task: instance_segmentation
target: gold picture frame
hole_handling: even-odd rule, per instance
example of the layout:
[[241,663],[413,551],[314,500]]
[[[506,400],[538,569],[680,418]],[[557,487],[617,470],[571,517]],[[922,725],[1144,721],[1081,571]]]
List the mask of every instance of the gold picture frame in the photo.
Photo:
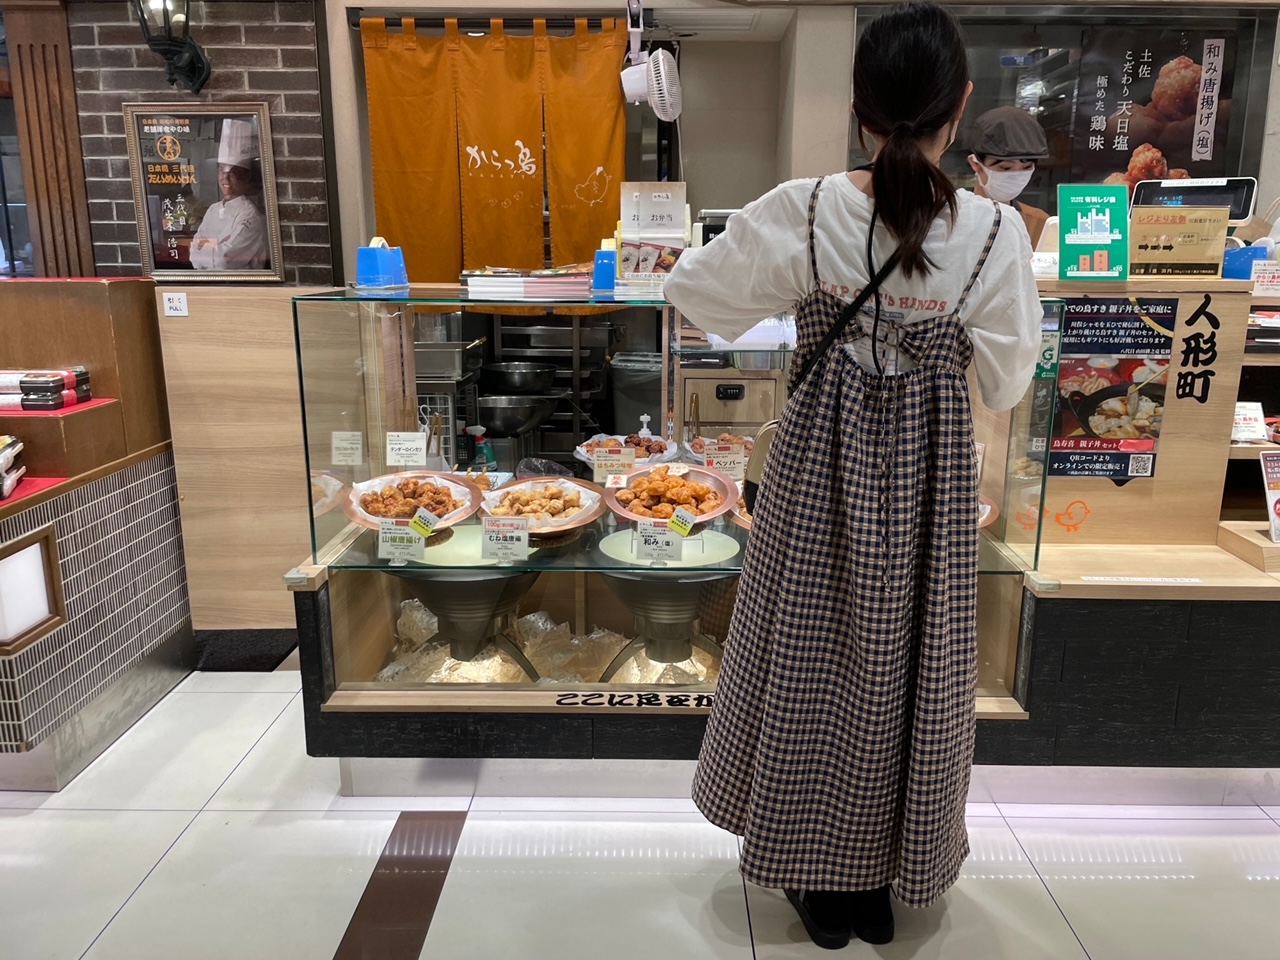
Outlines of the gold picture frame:
[[267,102],[222,102],[218,103],[133,103],[124,105],[125,127],[143,270],[158,282],[285,282],[269,111]]

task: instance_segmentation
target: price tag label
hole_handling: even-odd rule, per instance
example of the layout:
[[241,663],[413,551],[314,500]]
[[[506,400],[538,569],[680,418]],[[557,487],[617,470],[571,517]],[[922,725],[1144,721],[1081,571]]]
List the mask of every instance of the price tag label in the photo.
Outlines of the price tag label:
[[386,462],[388,466],[415,466],[424,467],[427,462],[427,434],[420,432],[387,432],[386,437]]
[[637,558],[641,560],[670,562],[681,561],[683,552],[683,537],[669,528],[666,521],[645,521],[639,521],[636,536]]
[[424,558],[424,540],[411,526],[411,521],[406,519],[381,518],[379,522],[378,547],[378,555],[381,559],[395,561],[415,560],[420,561]]
[[682,538],[688,536],[697,522],[697,516],[685,508],[680,506],[668,522],[668,528]]
[[708,444],[705,448],[706,463],[709,468],[722,472],[734,480],[743,482],[745,475],[745,449],[743,445],[737,444]]
[[610,474],[605,482],[606,489],[621,489],[627,487],[627,478],[625,474]]
[[363,436],[360,431],[333,431],[331,435],[331,452],[330,463],[335,466],[353,466],[362,464]]
[[596,450],[594,461],[594,483],[605,483],[611,475],[628,473],[635,468],[636,448],[610,448]]
[[1263,404],[1256,402],[1236,402],[1235,407],[1235,414],[1231,438],[1233,442],[1266,441],[1268,434],[1264,415]]
[[529,519],[525,517],[485,517],[483,521],[482,548],[482,558],[505,562],[522,562],[528,559],[530,553],[529,536]]
[[433,534],[438,518],[425,508],[420,507],[410,522],[411,529],[425,539]]
[[1251,266],[1251,274],[1254,287],[1253,292],[1255,297],[1280,295],[1280,263],[1273,260],[1255,260]]

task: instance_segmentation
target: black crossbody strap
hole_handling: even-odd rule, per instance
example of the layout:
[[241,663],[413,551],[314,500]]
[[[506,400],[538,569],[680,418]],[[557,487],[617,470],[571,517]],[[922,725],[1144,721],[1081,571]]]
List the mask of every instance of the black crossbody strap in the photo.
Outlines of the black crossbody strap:
[[900,254],[896,250],[854,300],[845,307],[839,317],[807,360],[795,382],[795,389],[798,390],[819,360],[842,335],[852,320],[871,297],[875,295],[884,282],[897,266]]

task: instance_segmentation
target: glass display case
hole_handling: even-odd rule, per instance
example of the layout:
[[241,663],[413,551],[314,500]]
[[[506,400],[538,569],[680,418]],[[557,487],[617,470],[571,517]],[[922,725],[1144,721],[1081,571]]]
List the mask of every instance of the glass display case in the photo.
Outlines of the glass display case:
[[[682,340],[680,315],[662,302],[482,303],[448,295],[368,299],[340,292],[295,298],[294,311],[311,493],[313,556],[288,577],[298,600],[303,661],[318,663],[322,675],[312,694],[331,723],[337,716],[422,713],[484,715],[706,714],[711,704],[750,529],[734,480],[705,466],[680,442],[687,413],[674,375],[683,357],[708,348]],[[489,476],[445,458],[435,438],[441,426],[424,420],[415,394],[424,316],[501,312],[518,306],[538,316],[504,317],[503,324],[545,324],[547,315],[582,316],[585,311],[640,307],[658,313],[664,389],[652,424],[668,445],[664,454],[598,474],[590,463],[525,465],[519,477]],[[991,715],[1013,715],[1021,575],[1036,565],[1052,405],[1057,307],[1046,302],[1046,364],[1021,404],[1006,414],[974,409],[981,459],[981,694]],[[655,469],[682,480],[696,507],[695,524],[685,538],[640,521],[620,497]],[[538,394],[496,397],[482,387],[478,399],[511,401],[497,433],[520,435],[536,419]],[[787,349],[770,349],[776,367],[785,367]],[[490,427],[502,418],[481,414]]]

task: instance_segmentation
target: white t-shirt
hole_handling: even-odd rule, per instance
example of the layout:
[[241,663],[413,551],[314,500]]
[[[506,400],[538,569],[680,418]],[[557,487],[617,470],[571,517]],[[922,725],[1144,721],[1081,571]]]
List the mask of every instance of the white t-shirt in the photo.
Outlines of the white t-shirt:
[[[808,204],[816,179],[783,183],[730,218],[725,232],[704,247],[685,251],[665,284],[665,297],[700,329],[732,341],[763,319],[793,308],[815,288],[807,241]],[[995,242],[960,316],[973,344],[976,370],[984,402],[994,410],[1008,410],[1020,401],[1031,379],[1039,352],[1042,309],[1030,262],[1032,252],[1026,230],[1015,209],[1002,205],[1002,222]],[[898,269],[881,286],[881,320],[908,324],[953,312],[990,233],[994,215],[993,202],[960,190],[956,223],[951,227],[944,213],[932,226],[924,247],[936,266],[927,277],[917,274],[908,280]],[[865,246],[874,202],[844,175],[827,177],[819,193],[814,226],[817,266],[823,288],[849,302],[869,280]],[[874,247],[877,270],[891,254],[897,243],[881,222],[877,224]],[[873,368],[868,344],[864,338],[852,351],[864,367]],[[890,370],[905,372],[912,364],[907,358],[894,358]],[[871,301],[861,311],[868,317],[874,315]]]
[[261,270],[268,264],[269,256],[265,218],[250,199],[242,196],[230,200],[217,202],[209,207],[191,243],[190,262],[195,269],[229,270]]

